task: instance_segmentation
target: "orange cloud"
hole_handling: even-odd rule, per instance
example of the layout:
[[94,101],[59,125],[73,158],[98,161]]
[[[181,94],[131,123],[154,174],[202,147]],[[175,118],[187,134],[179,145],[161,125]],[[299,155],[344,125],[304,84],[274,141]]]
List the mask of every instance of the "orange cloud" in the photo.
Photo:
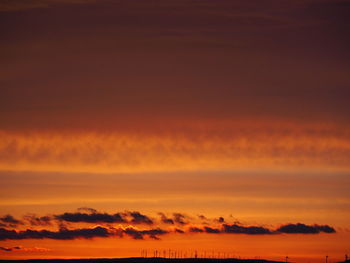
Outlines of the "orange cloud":
[[188,171],[201,170],[257,170],[265,169],[269,170],[290,169],[323,169],[349,171],[350,142],[349,129],[345,127],[299,126],[286,123],[271,123],[260,126],[256,124],[231,123],[220,126],[200,126],[189,128],[184,132],[177,130],[170,132],[163,131],[117,132],[39,132],[17,133],[5,131],[0,132],[0,170],[9,170],[53,171],[76,172],[101,172],[105,173],[116,172]]
[[51,249],[40,247],[29,247],[16,246],[12,247],[0,247],[1,252],[2,251],[11,252],[17,251],[34,252],[46,252],[51,251]]

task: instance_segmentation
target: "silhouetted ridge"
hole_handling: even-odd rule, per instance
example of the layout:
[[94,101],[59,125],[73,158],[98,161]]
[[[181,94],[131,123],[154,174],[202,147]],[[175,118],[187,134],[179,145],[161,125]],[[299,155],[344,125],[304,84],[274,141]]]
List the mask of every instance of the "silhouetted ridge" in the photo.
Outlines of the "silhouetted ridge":
[[84,259],[42,259],[20,260],[0,260],[0,263],[8,262],[15,263],[35,263],[39,262],[44,263],[215,263],[275,263],[286,263],[281,261],[272,261],[260,259],[244,259],[228,258],[224,259],[212,258],[180,258],[176,259],[160,258],[153,258],[155,257],[145,258],[136,257],[134,258],[116,258],[112,259],[106,258]]

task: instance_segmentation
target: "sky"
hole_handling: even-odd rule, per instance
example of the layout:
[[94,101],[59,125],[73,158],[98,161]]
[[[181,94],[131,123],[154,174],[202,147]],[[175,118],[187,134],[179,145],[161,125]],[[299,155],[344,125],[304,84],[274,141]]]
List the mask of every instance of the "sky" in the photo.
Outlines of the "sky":
[[123,257],[152,255],[156,249],[163,256],[184,256],[260,258],[298,262],[324,262],[327,254],[330,262],[342,261],[350,249],[346,241],[350,239],[350,79],[349,24],[350,0],[148,0],[0,0],[0,184],[0,259]]

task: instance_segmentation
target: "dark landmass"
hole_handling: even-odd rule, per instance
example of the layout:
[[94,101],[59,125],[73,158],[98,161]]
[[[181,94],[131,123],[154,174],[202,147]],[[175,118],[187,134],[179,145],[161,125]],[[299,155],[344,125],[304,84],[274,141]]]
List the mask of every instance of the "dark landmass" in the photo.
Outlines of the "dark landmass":
[[83,259],[41,259],[19,260],[0,260],[0,263],[10,262],[13,263],[36,263],[38,262],[43,263],[284,263],[286,262],[264,260],[262,259],[241,259],[231,258],[223,259],[201,258],[182,258],[178,259],[158,258],[144,258],[137,257],[133,258],[105,258]]

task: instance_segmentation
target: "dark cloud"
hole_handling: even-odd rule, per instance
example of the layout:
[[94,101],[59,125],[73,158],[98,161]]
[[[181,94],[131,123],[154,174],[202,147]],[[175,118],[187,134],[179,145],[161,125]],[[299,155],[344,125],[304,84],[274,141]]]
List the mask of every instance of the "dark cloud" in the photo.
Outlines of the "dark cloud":
[[143,234],[155,239],[158,239],[157,235],[163,235],[168,233],[168,231],[163,230],[159,228],[155,229],[147,230],[143,230],[142,232]]
[[176,224],[177,223],[183,225],[187,224],[187,222],[185,220],[186,216],[180,213],[173,213],[173,217]]
[[217,220],[218,222],[222,223],[226,222],[225,221],[223,217],[219,217]]
[[236,224],[232,225],[224,224],[222,230],[215,228],[207,226],[203,227],[204,228],[193,227],[189,228],[189,232],[196,233],[207,233],[214,234],[227,233],[242,234],[255,235],[266,234],[270,234],[272,233],[269,229],[261,227],[251,226],[245,227],[247,226],[241,226]]
[[336,232],[334,228],[327,225],[307,225],[300,223],[296,223],[298,224],[290,224],[284,225],[278,228],[277,231],[282,233],[293,234],[317,234],[321,232],[328,233],[334,233]]
[[314,225],[314,227],[316,227],[320,232],[329,233],[334,233],[337,231],[334,228],[327,225]]
[[196,227],[190,227],[189,230],[189,232],[196,233],[202,233],[205,231],[203,229]]
[[174,231],[176,233],[184,234],[185,232],[183,230],[179,229],[176,228]]
[[133,228],[128,228],[126,229],[122,232],[130,236],[134,239],[143,239],[143,235],[142,235],[141,231],[139,231]]
[[256,226],[243,226],[236,224],[228,225],[230,224],[223,224],[223,232],[226,233],[240,234],[257,235],[272,234],[273,232],[269,229],[264,227]]
[[204,227],[204,231],[207,233],[220,233],[220,230],[216,228],[209,227],[205,226],[207,227]]
[[19,221],[21,220],[16,219],[11,215],[6,215],[2,217],[1,216],[0,221],[6,224],[13,225],[15,226],[19,224],[23,224],[23,222]]
[[[195,221],[197,220],[180,213],[174,213],[172,218],[167,217],[163,212],[159,213],[161,221],[156,223],[176,224],[183,225],[191,223],[196,226],[189,226],[186,231],[178,228],[172,228],[164,230],[156,227],[152,229],[139,229],[129,226],[125,229],[124,228],[102,227],[69,229],[66,224],[69,223],[114,223],[155,225],[155,223],[150,217],[137,211],[111,214],[98,212],[94,209],[90,208],[79,208],[79,212],[72,213],[68,212],[59,215],[51,216],[38,216],[34,214],[28,214],[23,217],[23,221],[18,220],[11,215],[6,215],[0,218],[0,240],[40,239],[47,239],[70,240],[80,238],[88,239],[96,237],[104,237],[117,236],[122,237],[124,234],[135,239],[144,239],[144,237],[155,239],[159,239],[159,236],[170,232],[183,234],[188,233],[228,234],[264,235],[285,233],[286,234],[305,234],[336,233],[335,229],[328,225],[308,225],[300,223],[282,225],[276,229],[272,229],[261,226],[246,226],[238,222],[230,224],[226,223],[223,217],[212,220],[213,224],[208,223],[209,221],[204,222],[199,225]],[[53,222],[59,226],[59,231],[30,229],[24,230],[14,230],[15,226],[21,224],[21,225],[42,226],[52,225]],[[198,218],[208,220],[205,216],[202,215]]]
[[13,247],[0,247],[0,250],[7,251],[8,252],[16,250],[19,250],[23,247],[17,246]]
[[168,233],[168,231],[163,230],[159,228],[148,230],[138,230],[130,227],[126,229],[122,232],[130,236],[134,239],[144,239],[144,237],[145,235],[149,237],[154,239],[159,240],[158,235],[163,235]]
[[39,217],[34,214],[28,214],[23,217],[23,219],[28,222],[29,222],[30,225],[35,226],[44,226],[51,225],[51,220],[53,219],[49,216],[45,216]]
[[22,231],[8,230],[0,227],[0,240],[10,240],[33,239],[53,239],[62,240],[85,239],[91,239],[97,237],[108,237],[112,235],[106,228],[100,227],[96,227],[94,228],[86,228],[70,230],[66,229],[60,229],[59,231],[39,230],[33,230],[29,229]]
[[0,228],[0,240],[11,240],[34,239],[51,239],[62,240],[85,239],[91,239],[97,237],[108,237],[117,236],[121,237],[125,234],[132,237],[134,239],[142,239],[146,236],[150,238],[158,240],[160,235],[163,235],[169,233],[169,231],[158,228],[142,230],[139,230],[132,227],[129,227],[125,229],[113,229],[115,228],[108,229],[100,226],[93,228],[67,229],[61,229],[57,231],[43,230],[36,230],[28,229],[23,231],[9,230],[4,228]]
[[7,251],[12,251],[13,249],[12,248],[4,247],[0,247],[0,250]]
[[21,239],[19,238],[18,237],[18,233],[14,230],[8,230],[4,228],[0,228],[0,240],[17,239]]
[[140,213],[140,212],[135,211],[133,212],[128,212],[128,216],[129,214],[132,218],[131,223],[136,224],[149,224],[149,225],[153,224],[153,221],[147,216]]
[[166,217],[164,213],[159,213],[160,217],[161,217],[161,221],[166,224],[174,224],[174,220],[170,218]]
[[123,218],[122,214],[118,213],[114,214],[100,213],[95,212],[91,213],[80,213],[82,212],[72,213],[66,212],[66,213],[59,215],[55,215],[56,219],[65,221],[70,222],[76,222],[97,223],[126,223],[127,221]]

